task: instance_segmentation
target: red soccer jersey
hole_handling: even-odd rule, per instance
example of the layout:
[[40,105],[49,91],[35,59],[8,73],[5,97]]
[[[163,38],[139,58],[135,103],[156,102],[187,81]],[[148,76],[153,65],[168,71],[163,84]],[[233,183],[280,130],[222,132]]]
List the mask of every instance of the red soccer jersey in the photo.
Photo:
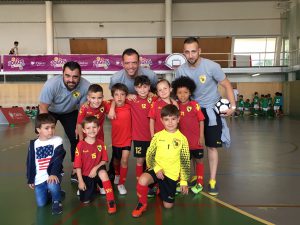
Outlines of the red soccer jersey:
[[169,104],[159,98],[156,101],[151,104],[151,107],[148,116],[155,121],[154,128],[154,133],[156,133],[164,129],[164,127],[160,119],[161,117],[161,109],[165,106]]
[[126,103],[124,106],[118,107],[116,105],[115,109],[116,119],[111,120],[111,124],[112,126],[111,130],[112,146],[118,147],[122,147],[131,146],[132,135],[131,132],[131,109],[130,105]]
[[191,101],[186,104],[182,104],[179,102],[180,117],[179,126],[180,131],[185,135],[188,140],[190,150],[204,149],[203,148],[203,146],[199,145],[200,131],[200,127],[199,122],[204,120],[205,119],[203,114],[199,105],[196,101]]
[[102,141],[98,139],[97,138],[94,144],[89,144],[83,140],[78,143],[76,149],[74,163],[74,168],[81,168],[82,172],[82,175],[87,176],[88,176],[91,170],[102,161],[108,161],[108,157],[106,149],[106,147]]
[[141,141],[150,141],[151,139],[149,120],[148,116],[152,102],[156,100],[158,98],[154,97],[149,97],[145,99],[141,98],[138,95],[136,101],[127,100],[128,104],[130,104],[131,108],[132,126],[132,140]]
[[[92,108],[88,103],[87,107],[86,105],[82,105],[79,111],[77,120],[77,124],[81,124],[84,118],[88,116],[95,116],[99,121],[100,128],[98,134],[97,133],[97,138],[103,141],[104,141],[104,135],[103,126],[105,118],[105,114],[107,114],[109,109],[107,105],[109,104],[108,102],[104,101],[103,100],[99,108]],[[85,137],[85,134],[84,135]]]

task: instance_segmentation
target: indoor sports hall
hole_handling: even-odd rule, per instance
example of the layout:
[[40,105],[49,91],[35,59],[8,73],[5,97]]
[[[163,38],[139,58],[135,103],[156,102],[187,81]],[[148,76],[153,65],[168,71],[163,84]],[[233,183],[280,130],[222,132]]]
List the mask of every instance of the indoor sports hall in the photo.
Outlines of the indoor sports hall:
[[[0,1],[0,54],[1,60],[0,83],[0,195],[1,225],[38,225],[135,224],[167,225],[192,224],[227,225],[238,224],[264,224],[297,225],[300,213],[300,161],[299,144],[300,108],[298,104],[300,91],[300,0],[212,0],[165,0],[117,1],[69,0],[57,1],[21,0],[11,1]],[[56,125],[56,135],[62,137],[66,155],[63,164],[65,172],[61,184],[65,194],[63,201],[63,214],[51,215],[51,203],[38,209],[33,191],[28,187],[26,177],[26,159],[30,140],[37,138],[34,127],[39,105],[39,97],[46,80],[62,75],[62,67],[68,60],[76,61],[81,65],[83,77],[91,83],[102,85],[105,100],[111,99],[109,84],[112,75],[123,68],[121,54],[125,48],[135,48],[140,54],[140,66],[151,68],[159,78],[173,79],[177,68],[187,60],[182,56],[184,39],[191,36],[198,38],[202,57],[215,61],[219,64],[229,80],[236,94],[237,111],[226,119],[231,138],[231,147],[219,149],[219,161],[217,175],[219,194],[215,197],[208,193],[209,168],[207,150],[204,151],[204,189],[196,195],[189,191],[188,195],[177,194],[175,198],[175,207],[165,210],[159,197],[148,198],[148,208],[139,219],[130,216],[137,203],[135,168],[135,157],[130,153],[126,186],[128,194],[120,196],[115,184],[114,189],[117,211],[113,216],[107,213],[105,196],[98,194],[90,204],[81,204],[77,195],[78,184],[70,181],[72,166],[70,159],[70,143],[60,122]],[[105,142],[110,159],[112,146],[110,120],[105,118],[104,127]],[[262,101],[269,98],[268,106],[254,107],[255,95]],[[192,164],[189,186],[195,183],[195,169]],[[218,87],[222,97],[226,98],[225,89]],[[276,99],[280,99],[280,105],[275,105]]]

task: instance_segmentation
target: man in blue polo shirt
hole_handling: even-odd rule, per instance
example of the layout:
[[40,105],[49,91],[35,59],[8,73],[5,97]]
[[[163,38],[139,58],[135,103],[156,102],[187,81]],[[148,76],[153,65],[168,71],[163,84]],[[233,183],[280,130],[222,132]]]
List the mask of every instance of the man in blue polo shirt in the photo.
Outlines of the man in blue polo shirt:
[[[42,89],[40,95],[40,100],[39,107],[40,113],[49,113],[54,116],[56,120],[60,121],[66,133],[70,142],[71,161],[74,162],[75,151],[77,143],[76,134],[75,134],[78,111],[80,107],[86,100],[87,93],[90,83],[85,79],[81,77],[81,69],[80,65],[76,62],[70,61],[65,64],[63,68],[63,75],[59,75],[47,80]],[[71,175],[71,181],[77,181],[74,169]]]
[[126,85],[128,89],[130,94],[136,94],[136,92],[134,86],[134,80],[136,76],[143,75],[147,76],[150,80],[151,84],[151,90],[155,90],[156,85],[157,81],[157,77],[155,73],[151,70],[140,66],[140,62],[139,60],[140,56],[138,52],[132,48],[128,48],[123,51],[122,56],[123,69],[117,72],[111,77],[109,89],[111,89],[112,86],[117,83],[122,83]]

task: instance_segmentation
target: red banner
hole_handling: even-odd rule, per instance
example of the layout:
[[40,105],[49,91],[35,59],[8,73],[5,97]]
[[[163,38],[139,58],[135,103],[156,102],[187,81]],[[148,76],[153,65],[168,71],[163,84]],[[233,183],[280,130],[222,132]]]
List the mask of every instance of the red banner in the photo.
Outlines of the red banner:
[[[22,123],[29,122],[29,118],[28,117],[25,113],[23,108],[21,107],[15,107],[11,108],[0,108],[0,110],[2,113],[2,115],[0,117],[4,120],[6,119],[7,121],[1,121],[1,123],[6,123],[8,122],[10,124],[17,124]],[[3,117],[4,115],[4,119]]]

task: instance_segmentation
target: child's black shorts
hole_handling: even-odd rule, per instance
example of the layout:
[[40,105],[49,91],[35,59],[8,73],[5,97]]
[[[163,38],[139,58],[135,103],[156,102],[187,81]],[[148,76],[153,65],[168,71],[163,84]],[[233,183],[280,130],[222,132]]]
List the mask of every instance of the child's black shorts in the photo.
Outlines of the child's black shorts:
[[87,176],[82,176],[84,182],[86,186],[86,190],[84,191],[80,190],[80,200],[81,202],[85,202],[93,200],[93,198],[96,193],[96,185],[102,185],[102,183],[99,177],[99,176],[94,177],[96,178],[91,178]]
[[148,148],[150,145],[150,141],[138,141],[134,140],[133,142],[134,148],[132,149],[134,149],[133,153],[134,157],[139,158],[141,158],[146,157],[146,153]]
[[204,155],[204,150],[202,149],[197,149],[195,150],[190,150],[190,159],[194,158],[197,159],[202,159]]
[[112,146],[113,153],[113,157],[120,160],[122,158],[122,154],[123,150],[131,151],[129,150],[131,150],[131,146],[119,147]]
[[176,191],[177,181],[175,181],[171,179],[166,176],[164,176],[164,180],[159,179],[157,178],[155,173],[154,170],[145,171],[151,175],[154,181],[154,183],[158,183],[160,191],[160,198],[164,201],[170,203],[174,203],[175,199],[175,195]]

